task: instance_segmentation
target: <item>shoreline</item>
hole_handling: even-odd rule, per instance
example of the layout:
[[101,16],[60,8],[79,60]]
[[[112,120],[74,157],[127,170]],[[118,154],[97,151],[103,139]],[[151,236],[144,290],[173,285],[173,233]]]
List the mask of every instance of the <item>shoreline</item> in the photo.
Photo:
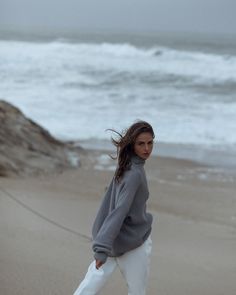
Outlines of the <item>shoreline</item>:
[[[153,155],[164,158],[170,158],[184,160],[189,160],[197,163],[198,164],[211,166],[221,168],[236,173],[236,150],[230,150],[226,151],[225,149],[216,148],[204,147],[200,145],[186,144],[179,144],[158,142],[154,144]],[[90,150],[97,150],[102,151],[115,152],[115,148],[112,144],[110,140],[91,139],[93,140],[78,140],[74,141],[75,145],[81,146],[82,148]]]

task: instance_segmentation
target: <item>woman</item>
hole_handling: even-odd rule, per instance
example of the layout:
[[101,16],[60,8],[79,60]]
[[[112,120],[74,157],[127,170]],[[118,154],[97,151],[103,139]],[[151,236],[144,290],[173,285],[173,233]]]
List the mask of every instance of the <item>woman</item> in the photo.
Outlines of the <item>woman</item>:
[[151,241],[150,237],[152,221],[152,215],[146,212],[146,202],[149,195],[146,177],[144,169],[144,164],[151,154],[153,147],[153,140],[155,136],[151,125],[143,121],[139,121],[135,123],[122,135],[113,130],[119,136],[118,140],[112,139],[117,149],[118,166],[110,185],[107,190],[93,225],[92,233],[93,237],[93,248],[95,260],[90,264],[87,274],[73,295],[94,295],[98,293],[114,270],[118,266],[127,283],[129,295],[145,295],[146,286],[149,269],[149,265],[151,248]]

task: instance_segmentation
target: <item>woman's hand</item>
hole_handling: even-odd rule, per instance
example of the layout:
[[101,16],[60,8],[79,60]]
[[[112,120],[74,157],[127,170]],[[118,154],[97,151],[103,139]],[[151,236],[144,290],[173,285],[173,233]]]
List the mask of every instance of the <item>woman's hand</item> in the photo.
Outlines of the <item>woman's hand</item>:
[[101,261],[96,259],[96,269],[99,269],[104,263]]

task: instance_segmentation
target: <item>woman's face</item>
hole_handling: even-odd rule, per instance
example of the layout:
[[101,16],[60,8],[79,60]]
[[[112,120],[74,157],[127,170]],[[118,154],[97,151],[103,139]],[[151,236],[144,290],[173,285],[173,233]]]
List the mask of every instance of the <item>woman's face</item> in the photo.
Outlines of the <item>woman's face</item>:
[[134,146],[134,151],[136,155],[145,160],[148,159],[151,154],[153,147],[153,138],[151,133],[147,132],[143,132],[137,137]]

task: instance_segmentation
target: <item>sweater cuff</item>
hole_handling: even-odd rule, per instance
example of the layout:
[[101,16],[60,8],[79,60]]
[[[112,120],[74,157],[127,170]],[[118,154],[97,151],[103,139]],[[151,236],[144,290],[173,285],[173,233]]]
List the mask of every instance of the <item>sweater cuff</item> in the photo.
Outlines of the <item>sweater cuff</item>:
[[94,258],[97,260],[102,261],[100,262],[105,263],[107,259],[107,254],[103,252],[95,252],[94,254]]

